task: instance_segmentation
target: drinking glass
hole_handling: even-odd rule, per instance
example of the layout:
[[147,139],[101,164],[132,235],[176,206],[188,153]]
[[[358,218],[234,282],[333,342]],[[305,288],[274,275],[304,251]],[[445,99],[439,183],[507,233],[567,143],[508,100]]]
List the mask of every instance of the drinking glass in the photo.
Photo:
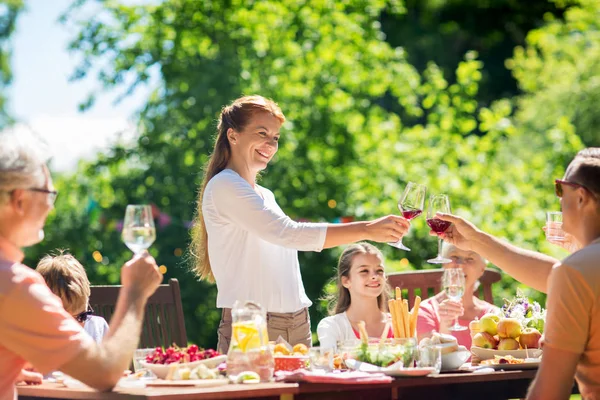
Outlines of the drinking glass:
[[334,367],[333,363],[334,349],[329,349],[318,347],[311,347],[309,350],[310,363],[310,367],[311,371],[315,372],[319,372],[323,373],[332,371]]
[[[447,296],[450,300],[457,301],[461,300],[465,290],[465,279],[463,270],[460,268],[445,268],[442,278],[442,284]],[[452,331],[459,331],[466,330],[467,327],[459,325],[458,318],[457,317],[453,326],[449,328]]]
[[148,205],[128,205],[126,209],[124,222],[123,225],[122,238],[127,247],[137,255],[147,249],[156,240],[156,232],[151,207]]
[[438,346],[432,345],[430,346],[423,346],[419,347],[417,365],[417,367],[432,367],[436,370],[433,372],[437,374],[441,372],[442,361],[441,348]]
[[[409,181],[398,202],[398,207],[399,209],[407,220],[412,220],[421,214],[423,210],[426,191],[426,186]],[[402,244],[402,237],[396,242],[388,243],[389,245],[407,251],[411,249]]]
[[565,233],[562,228],[563,222],[563,217],[562,212],[547,212],[546,232],[547,240],[554,241],[565,241]]
[[[439,234],[444,232],[450,227],[451,223],[435,217],[437,212],[446,213],[451,213],[448,195],[443,194],[430,196],[428,211],[427,212],[427,223],[433,231]],[[450,259],[442,257],[441,253],[442,247],[442,239],[438,237],[438,253],[436,258],[430,259],[427,261],[430,263],[436,264],[451,263]]]
[[143,368],[140,363],[140,361],[145,361],[147,355],[151,354],[156,350],[153,348],[145,348],[143,349],[136,349],[134,353],[133,360],[133,364],[134,372],[137,372]]

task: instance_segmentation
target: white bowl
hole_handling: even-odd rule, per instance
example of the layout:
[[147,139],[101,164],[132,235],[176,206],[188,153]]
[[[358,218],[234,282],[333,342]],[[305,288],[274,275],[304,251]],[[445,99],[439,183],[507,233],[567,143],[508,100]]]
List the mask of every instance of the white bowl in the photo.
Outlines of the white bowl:
[[442,370],[445,371],[452,370],[456,370],[466,362],[472,354],[467,350],[460,350],[454,352],[442,355]]
[[528,355],[530,359],[531,358],[537,358],[541,357],[543,353],[541,349],[516,350],[500,350],[488,349],[472,346],[471,349],[471,353],[476,356],[481,360],[493,359],[496,356],[507,356],[509,355],[515,358],[525,359]]
[[176,369],[183,368],[187,368],[192,369],[199,366],[199,365],[204,364],[208,368],[216,368],[218,365],[227,360],[227,355],[221,355],[212,358],[185,363],[161,364],[155,364],[149,363],[145,361],[140,361],[141,366],[153,372],[158,378],[163,379],[167,377],[168,373],[171,368]]

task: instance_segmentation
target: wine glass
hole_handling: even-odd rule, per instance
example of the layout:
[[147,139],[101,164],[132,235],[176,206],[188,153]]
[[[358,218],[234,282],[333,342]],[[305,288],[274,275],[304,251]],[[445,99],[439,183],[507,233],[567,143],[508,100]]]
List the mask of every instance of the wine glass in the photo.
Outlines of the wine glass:
[[[465,290],[465,278],[463,270],[460,268],[445,268],[442,278],[442,285],[447,296],[450,300],[457,301],[461,300]],[[459,331],[466,330],[467,327],[459,325],[458,318],[457,316],[455,319],[454,325],[449,328],[452,331]]]
[[[451,223],[435,217],[437,212],[446,213],[450,213],[450,205],[448,196],[444,194],[430,196],[429,207],[427,213],[427,223],[433,231],[439,234],[445,232],[451,224]],[[438,237],[438,254],[436,258],[427,260],[430,263],[436,264],[451,263],[450,259],[442,257],[441,253],[442,247],[442,239]]]
[[[423,210],[426,191],[426,186],[412,182],[408,182],[398,202],[398,207],[399,209],[407,220],[412,220],[421,214]],[[402,237],[397,242],[387,243],[390,245],[399,249],[409,251],[411,250],[402,243]]]
[[128,205],[126,209],[122,233],[122,238],[127,247],[137,255],[147,249],[156,240],[156,232],[151,207],[148,205]]

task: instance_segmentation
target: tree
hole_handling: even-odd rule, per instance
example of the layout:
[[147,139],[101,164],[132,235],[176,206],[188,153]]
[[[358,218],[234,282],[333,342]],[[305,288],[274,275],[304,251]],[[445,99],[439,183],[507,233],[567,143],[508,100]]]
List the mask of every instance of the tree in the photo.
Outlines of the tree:
[[[23,0],[0,0],[0,89],[2,89],[10,84],[12,77],[10,63],[11,49],[9,45],[9,40],[14,30],[17,17],[23,6]],[[10,122],[6,109],[6,98],[0,90],[0,130]]]
[[[116,283],[119,265],[130,255],[121,242],[116,228],[127,203],[153,203],[172,220],[165,223],[151,252],[169,268],[167,275],[182,279],[182,298],[191,341],[214,346],[217,321],[214,286],[194,281],[180,255],[190,242],[185,222],[192,220],[201,168],[209,156],[219,108],[243,93],[258,93],[277,99],[287,117],[276,161],[263,175],[262,184],[273,189],[280,205],[291,217],[331,221],[340,217],[370,218],[393,212],[404,184],[411,179],[427,185],[430,193],[449,193],[454,210],[491,231],[519,243],[541,243],[544,212],[555,202],[548,177],[561,175],[566,162],[581,144],[568,121],[562,120],[553,125],[553,135],[530,138],[513,117],[513,106],[509,100],[498,100],[483,108],[477,99],[484,66],[475,52],[468,52],[456,67],[452,84],[436,63],[429,63],[421,76],[406,60],[406,52],[387,43],[378,18],[384,11],[389,15],[404,12],[401,3],[393,1],[318,1],[203,2],[181,0],[131,7],[115,1],[105,2],[91,15],[76,7],[65,16],[65,21],[79,25],[80,33],[70,47],[85,57],[75,76],[81,77],[94,70],[105,89],[124,88],[124,94],[151,80],[152,70],[157,72],[159,84],[140,113],[139,140],[133,145],[121,143],[94,162],[81,165],[78,174],[58,181],[62,199],[48,227],[47,242],[27,255],[32,261],[49,249],[69,243],[72,251],[87,265],[92,281]],[[422,217],[415,221],[406,242],[414,251],[404,254],[386,245],[381,246],[391,263],[407,268],[426,268],[425,260],[436,251]],[[333,275],[339,249],[300,255],[308,297],[317,300],[326,281]],[[311,310],[313,322],[319,320],[325,309],[320,305]],[[552,140],[559,137],[564,144],[555,150]],[[506,291],[514,283],[506,278]]]
[[562,20],[547,16],[547,24],[530,32],[527,37],[526,45],[515,49],[513,58],[507,62],[525,95],[519,99],[519,118],[531,132],[548,132],[557,121],[565,119],[574,125],[575,131],[588,146],[600,146],[600,134],[597,129],[600,124],[600,112],[596,106],[600,100],[600,2],[593,0],[579,0],[577,5],[569,9]]

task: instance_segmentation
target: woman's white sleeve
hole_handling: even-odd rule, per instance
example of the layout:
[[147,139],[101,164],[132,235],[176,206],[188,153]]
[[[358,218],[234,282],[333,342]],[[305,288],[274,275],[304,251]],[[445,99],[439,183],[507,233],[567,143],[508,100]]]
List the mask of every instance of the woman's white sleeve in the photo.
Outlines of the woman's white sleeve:
[[209,200],[220,217],[227,219],[266,241],[285,247],[305,251],[321,251],[324,245],[327,228],[327,223],[303,223],[295,222],[285,215],[281,215],[275,210],[265,205],[265,201],[254,191],[252,187],[240,178],[223,175],[219,175],[210,181],[204,196],[212,196]]

